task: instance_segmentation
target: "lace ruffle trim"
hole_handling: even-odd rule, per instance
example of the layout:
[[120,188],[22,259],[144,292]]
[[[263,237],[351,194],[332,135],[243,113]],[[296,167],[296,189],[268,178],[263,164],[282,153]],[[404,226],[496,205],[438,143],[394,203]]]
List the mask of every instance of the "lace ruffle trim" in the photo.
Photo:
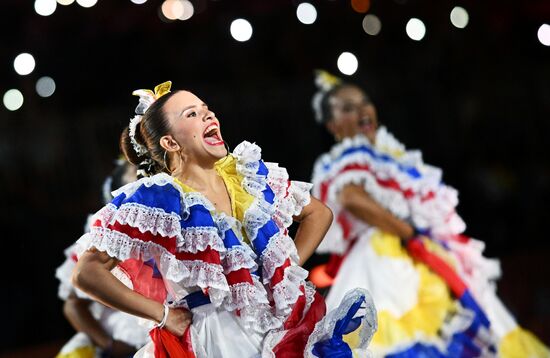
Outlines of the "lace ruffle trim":
[[300,289],[301,286],[305,285],[305,280],[308,275],[308,271],[298,266],[288,266],[284,272],[284,277],[282,281],[275,285],[272,289],[273,300],[275,304],[276,311],[277,316],[281,316],[286,317],[290,312],[293,306],[296,302],[299,296],[303,295],[303,293]]
[[181,229],[180,222],[181,218],[176,213],[166,213],[163,209],[146,206],[138,203],[133,202],[123,204],[118,208],[113,204],[108,204],[96,213],[92,221],[100,220],[102,226],[106,226],[115,222],[125,225],[129,225],[138,229],[143,233],[149,232],[167,237],[179,236]]
[[94,227],[90,233],[83,235],[91,238],[87,248],[94,247],[100,251],[105,251],[110,256],[123,261],[131,258],[146,261],[153,258],[157,263],[159,269],[165,278],[187,287],[197,286],[204,288],[215,289],[228,292],[229,288],[221,265],[212,264],[197,260],[179,260],[162,246],[152,242],[146,242],[132,238],[125,234],[107,229],[108,228]]
[[269,283],[276,269],[282,266],[287,259],[289,258],[295,262],[299,262],[299,259],[295,244],[289,236],[280,233],[271,237],[264,251],[261,256],[262,260],[263,276],[264,283]]
[[368,291],[358,288],[347,292],[340,304],[337,308],[327,313],[327,315],[317,323],[314,330],[309,337],[305,351],[305,357],[312,358],[316,357],[312,351],[315,343],[324,341],[332,338],[336,323],[347,315],[352,305],[359,301],[363,302],[362,306],[359,312],[363,316],[362,323],[360,327],[358,346],[353,348],[365,351],[377,329],[377,313],[372,299]]

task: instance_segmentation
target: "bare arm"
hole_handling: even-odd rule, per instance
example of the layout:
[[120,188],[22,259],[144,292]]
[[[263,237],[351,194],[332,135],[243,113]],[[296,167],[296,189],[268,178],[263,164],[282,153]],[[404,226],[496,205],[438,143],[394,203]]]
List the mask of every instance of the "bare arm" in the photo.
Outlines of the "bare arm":
[[300,223],[294,240],[300,259],[299,265],[302,266],[313,253],[324,237],[329,228],[333,218],[332,211],[318,200],[312,197],[310,202],[302,211],[299,216],[294,217],[294,220]]
[[[158,323],[162,320],[164,312],[164,306],[156,301],[145,297],[140,294],[135,292],[128,288],[112,275],[111,271],[119,262],[104,252],[96,251],[87,251],[79,259],[73,275],[73,284],[99,301],[104,304],[118,310],[154,321]],[[170,309],[166,326],[169,331],[180,336],[184,333],[185,329],[190,322],[190,313],[186,311],[175,309]]]
[[64,304],[63,309],[66,318],[77,331],[85,333],[98,346],[103,349],[110,349],[113,354],[117,356],[126,356],[135,352],[135,348],[128,345],[122,342],[114,342],[108,333],[103,328],[99,322],[94,318],[90,310],[90,304],[93,303],[89,300],[80,298],[73,294],[71,294]]
[[382,230],[405,239],[411,238],[414,234],[414,228],[406,222],[397,218],[379,204],[359,185],[351,184],[343,188],[339,195],[340,204],[354,216],[370,225],[375,226]]

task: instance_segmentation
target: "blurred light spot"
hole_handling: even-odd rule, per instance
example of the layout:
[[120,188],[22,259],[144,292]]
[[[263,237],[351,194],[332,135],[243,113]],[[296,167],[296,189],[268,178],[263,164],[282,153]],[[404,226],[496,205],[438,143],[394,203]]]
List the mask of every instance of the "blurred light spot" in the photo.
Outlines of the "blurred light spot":
[[406,32],[407,34],[412,40],[419,41],[424,38],[426,31],[426,29],[424,23],[420,20],[416,18],[412,18],[407,22],[406,27]]
[[148,0],[131,0],[132,3],[140,5],[145,3]]
[[57,6],[57,4],[56,0],[35,0],[34,7],[36,13],[42,16],[48,16],[52,15],[55,11]]
[[365,13],[369,10],[370,6],[370,0],[351,0],[351,5],[354,10],[359,13]]
[[363,20],[362,25],[364,30],[367,34],[375,36],[376,35],[380,33],[381,29],[381,22],[377,16],[372,14],[367,14]]
[[247,20],[243,19],[236,19],[231,23],[230,28],[230,32],[233,38],[239,42],[243,42],[247,41],[251,38],[253,31],[251,24]]
[[19,90],[15,89],[10,89],[4,94],[3,99],[4,106],[9,110],[12,111],[18,110],[22,106],[23,102],[23,96],[21,92]]
[[161,7],[162,13],[167,19],[172,20],[176,20],[184,14],[184,7],[181,1],[179,0],[166,0],[162,3]]
[[34,69],[35,67],[35,60],[33,56],[31,54],[27,53],[21,53],[15,58],[14,63],[14,68],[16,72],[20,75],[27,75],[31,73]]
[[70,5],[76,0],[57,0],[57,3],[61,5],[66,6]]
[[51,77],[45,76],[39,79],[36,84],[36,90],[39,96],[44,97],[50,97],[55,92],[56,86],[55,82]]
[[358,67],[358,61],[356,57],[356,56],[349,52],[343,52],[339,57],[337,61],[337,66],[340,71],[344,74],[347,75],[351,75],[355,73]]
[[89,8],[94,6],[97,2],[97,0],[76,0],[77,3],[81,6],[85,8]]
[[541,43],[542,44],[546,46],[550,46],[550,25],[546,24],[544,24],[540,26],[540,27],[537,34],[538,38]]
[[301,23],[309,25],[314,23],[317,17],[317,10],[312,4],[305,2],[298,5],[296,13],[298,19]]
[[468,13],[464,8],[457,6],[455,7],[454,7],[450,14],[450,18],[451,22],[455,27],[460,28],[465,28],[467,25],[469,21],[469,17]]
[[190,19],[193,15],[195,10],[193,5],[190,1],[186,0],[181,1],[181,2],[183,9],[183,14],[177,19],[184,21]]

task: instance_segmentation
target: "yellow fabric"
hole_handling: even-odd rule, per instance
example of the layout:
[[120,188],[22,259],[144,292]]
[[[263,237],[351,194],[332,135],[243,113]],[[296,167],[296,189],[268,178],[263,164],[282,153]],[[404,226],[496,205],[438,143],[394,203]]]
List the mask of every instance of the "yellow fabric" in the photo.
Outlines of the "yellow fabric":
[[370,236],[370,243],[375,252],[380,256],[388,256],[393,258],[397,258],[408,259],[409,257],[406,251],[401,244],[400,238],[394,235],[389,234],[379,230],[377,230]]
[[95,348],[91,346],[85,346],[77,348],[76,349],[68,353],[60,353],[54,358],[94,358],[95,356]]
[[455,309],[455,304],[445,282],[425,265],[421,263],[413,261],[402,246],[398,237],[377,230],[371,237],[371,244],[374,250],[378,255],[407,260],[414,266],[419,275],[420,281],[416,305],[399,318],[388,311],[378,311],[378,330],[373,338],[373,344],[384,347],[390,347],[411,340],[419,333],[427,337],[438,337],[438,331],[442,326],[447,315]]
[[[229,155],[221,159],[214,165],[217,172],[223,180],[229,195],[231,203],[232,214],[238,221],[243,222],[245,214],[254,201],[254,197],[245,190],[242,186],[243,177],[237,173],[236,166],[237,159],[233,155]],[[196,190],[185,184],[176,178],[175,181],[185,192],[196,192]],[[248,243],[250,242],[244,230],[242,232],[243,239]]]
[[531,333],[519,327],[511,331],[505,336],[502,339],[499,344],[499,357],[504,358],[546,358],[550,357],[550,350]]

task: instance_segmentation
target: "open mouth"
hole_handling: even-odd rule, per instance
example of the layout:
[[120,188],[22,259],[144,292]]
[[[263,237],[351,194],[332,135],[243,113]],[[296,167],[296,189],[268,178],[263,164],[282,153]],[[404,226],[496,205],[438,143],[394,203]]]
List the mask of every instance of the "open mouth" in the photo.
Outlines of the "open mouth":
[[358,122],[358,126],[359,126],[361,130],[367,131],[372,129],[373,128],[373,124],[371,119],[369,116],[365,116],[365,117],[360,118]]
[[204,140],[206,144],[214,146],[223,145],[224,143],[222,139],[220,134],[218,125],[216,123],[212,123],[204,130],[203,135],[203,140]]

